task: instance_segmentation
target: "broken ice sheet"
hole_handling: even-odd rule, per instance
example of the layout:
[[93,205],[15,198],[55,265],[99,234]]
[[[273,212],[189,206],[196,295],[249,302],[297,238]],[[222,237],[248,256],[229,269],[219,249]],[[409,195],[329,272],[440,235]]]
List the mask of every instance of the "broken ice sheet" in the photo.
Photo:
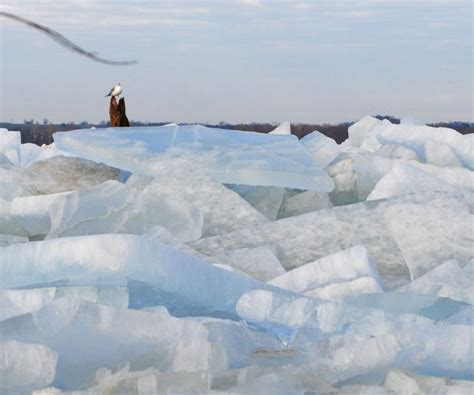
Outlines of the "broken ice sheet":
[[189,169],[199,167],[222,183],[288,187],[329,192],[333,187],[333,183],[324,171],[316,167],[311,157],[295,136],[274,135],[209,128],[199,125],[169,126],[90,130],[81,130],[65,133],[61,132],[55,133],[55,143],[59,148],[79,156],[136,173],[155,175],[163,171],[162,162],[165,158],[178,158]]
[[269,281],[269,284],[297,293],[301,293],[305,294],[318,288],[332,284],[348,281],[367,276],[377,278],[378,274],[373,263],[369,259],[366,249],[362,246],[355,246],[350,249],[339,252],[322,258],[313,262],[301,266],[279,276]]
[[241,276],[219,268],[152,239],[136,235],[104,234],[88,236],[63,238],[12,245],[0,249],[1,271],[0,284],[3,289],[64,280],[70,285],[91,285],[128,286],[129,290],[130,306],[136,308],[159,305],[165,305],[173,314],[186,315],[211,315],[237,318],[235,306],[239,298],[244,292],[254,289],[273,289],[278,293],[288,293],[288,291],[280,290],[247,276]]
[[171,317],[165,309],[149,312],[124,309],[81,301],[65,297],[57,300],[30,314],[22,315],[0,323],[2,339],[38,342],[45,345],[58,354],[59,358],[53,384],[68,389],[78,389],[91,384],[98,368],[106,367],[136,359],[153,351],[154,357],[160,364],[159,368],[164,371],[193,371],[227,367],[226,361],[218,347],[208,342],[208,330],[201,324],[188,320]]
[[[408,283],[411,279],[407,261],[414,269],[418,266],[429,269],[450,259],[458,259],[462,265],[470,259],[468,246],[472,245],[470,228],[472,221],[466,197],[462,194],[431,192],[427,194],[405,195],[393,198],[326,209],[288,218],[222,235],[199,240],[189,245],[208,256],[229,249],[255,247],[262,245],[276,245],[280,262],[288,270],[360,244],[364,245],[387,289],[392,289]],[[397,225],[399,221],[413,224],[410,229]],[[411,211],[400,214],[404,206]],[[434,231],[434,238],[430,238]]]

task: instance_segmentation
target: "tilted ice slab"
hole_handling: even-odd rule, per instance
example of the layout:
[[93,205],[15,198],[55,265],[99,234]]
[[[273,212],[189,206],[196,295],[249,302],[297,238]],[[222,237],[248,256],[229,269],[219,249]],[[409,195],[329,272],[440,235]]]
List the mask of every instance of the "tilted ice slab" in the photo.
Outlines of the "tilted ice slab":
[[290,135],[291,133],[291,125],[289,121],[284,121],[274,129],[273,130],[269,132],[269,134],[276,135]]
[[[222,183],[279,186],[329,192],[333,186],[332,182],[325,172],[315,166],[307,150],[300,144],[295,136],[279,136],[210,128],[199,125],[114,128],[95,130],[80,130],[64,133],[55,133],[55,142],[58,148],[82,157],[133,172],[152,175],[167,171],[163,163],[164,158],[181,158],[183,165],[190,169],[199,167]],[[182,154],[187,156],[184,160]]]
[[333,139],[328,137],[317,131],[313,131],[313,132],[303,137],[300,141],[310,152],[314,160],[318,167],[324,168],[336,158],[340,154],[342,150],[340,146]]
[[362,246],[354,246],[356,247],[336,253],[296,268],[270,281],[269,284],[297,293],[301,293],[305,294],[318,288],[337,283],[353,280],[362,277],[378,277],[376,270],[372,263],[367,256],[367,250]]
[[198,239],[201,235],[203,220],[201,211],[188,201],[179,196],[172,198],[150,191],[149,187],[140,190],[113,180],[111,180],[93,187],[62,195],[49,206],[49,215],[51,219],[51,230],[47,238],[75,236],[106,233],[122,233],[141,234],[156,225],[162,225],[178,238],[183,241]]
[[446,262],[408,284],[398,289],[398,291],[405,292],[419,293],[423,294],[427,293],[449,298],[474,304],[474,275],[469,269],[474,266],[474,260],[463,269],[459,265],[457,261],[452,260]]
[[[204,315],[205,313],[235,317],[235,305],[239,297],[246,291],[254,289],[275,289],[275,288],[245,276],[241,276],[216,267],[182,252],[145,237],[132,235],[109,235],[111,234],[54,239],[13,245],[0,249],[1,272],[0,288],[8,288],[26,286],[33,284],[61,281],[69,285],[128,286],[130,305],[134,307],[141,307],[161,304],[171,309],[175,314]],[[276,289],[276,293],[286,291]]]
[[[474,171],[474,164],[473,135],[462,135],[453,129],[445,128],[436,128],[427,126],[413,125],[396,125],[387,120],[382,121],[368,116],[353,125],[349,127],[349,142],[354,145],[364,148],[370,151],[375,151],[385,144],[394,144],[403,146],[412,149],[418,156],[421,160],[429,162],[436,165],[456,165],[458,160],[464,167]],[[444,145],[446,148],[439,148]]]
[[366,200],[375,200],[410,193],[417,193],[429,191],[464,191],[471,196],[474,189],[474,172],[460,167],[454,168],[441,168],[427,164],[412,162],[396,161],[389,172],[379,180]]
[[213,255],[219,252],[231,249],[264,245],[276,245],[279,259],[282,265],[288,270],[360,244],[364,245],[375,264],[385,286],[389,289],[405,284],[411,280],[407,264],[409,263],[412,273],[422,274],[424,266],[425,272],[451,258],[458,259],[461,264],[465,264],[470,258],[473,240],[469,229],[472,223],[469,207],[462,194],[456,195],[445,193],[431,193],[427,194],[406,195],[390,199],[361,203],[313,212],[234,232],[224,235],[202,239],[190,244],[197,250],[207,255]]
[[269,222],[266,218],[237,194],[228,189],[211,177],[202,173],[183,169],[173,163],[168,163],[166,172],[153,178],[133,174],[127,181],[127,185],[140,189],[147,195],[158,197],[171,203],[175,201],[177,206],[180,201],[181,206],[192,206],[198,208],[202,213],[202,238],[214,235],[233,231],[250,226]]

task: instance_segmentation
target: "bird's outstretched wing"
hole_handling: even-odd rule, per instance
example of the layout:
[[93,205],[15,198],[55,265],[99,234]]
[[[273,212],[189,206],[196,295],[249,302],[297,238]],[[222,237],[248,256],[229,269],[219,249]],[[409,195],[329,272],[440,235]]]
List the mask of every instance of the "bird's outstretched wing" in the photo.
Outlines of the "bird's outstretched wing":
[[115,88],[114,86],[110,91],[109,94],[108,93],[105,97],[111,96]]

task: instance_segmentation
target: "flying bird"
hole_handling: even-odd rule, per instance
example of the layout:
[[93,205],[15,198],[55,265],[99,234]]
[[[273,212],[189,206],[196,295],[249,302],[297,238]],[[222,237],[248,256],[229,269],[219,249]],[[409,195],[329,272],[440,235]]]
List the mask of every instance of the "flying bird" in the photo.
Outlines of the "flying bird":
[[120,83],[118,83],[110,90],[109,94],[104,97],[107,97],[111,96],[118,97],[122,93],[122,89]]

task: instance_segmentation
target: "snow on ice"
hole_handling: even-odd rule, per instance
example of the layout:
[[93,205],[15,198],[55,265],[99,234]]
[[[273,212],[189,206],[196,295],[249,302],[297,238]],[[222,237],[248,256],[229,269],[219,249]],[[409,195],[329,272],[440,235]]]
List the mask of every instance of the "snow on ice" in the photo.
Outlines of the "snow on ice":
[[474,189],[472,136],[463,136],[450,129],[428,127],[410,118],[397,125],[367,116],[349,128],[349,139],[339,145],[316,130],[299,141],[285,122],[269,135],[208,128],[198,125],[82,130],[55,134],[51,146],[21,144],[20,132],[0,130],[0,392],[8,394],[188,394],[192,393],[237,394],[428,394],[435,393],[468,394],[474,392],[474,269],[473,196]]

